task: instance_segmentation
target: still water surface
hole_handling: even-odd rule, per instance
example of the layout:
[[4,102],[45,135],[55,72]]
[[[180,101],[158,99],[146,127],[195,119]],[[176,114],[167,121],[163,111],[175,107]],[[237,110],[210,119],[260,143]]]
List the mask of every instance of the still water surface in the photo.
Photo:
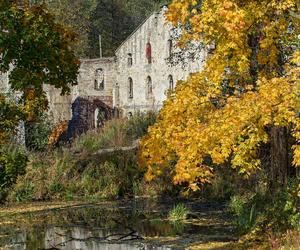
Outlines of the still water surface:
[[119,202],[106,205],[88,205],[56,210],[50,210],[46,212],[27,214],[14,218],[15,224],[0,229],[0,248],[15,250],[21,250],[25,249],[34,250],[38,249],[85,250],[94,250],[98,249],[111,250],[171,250],[171,248],[165,246],[149,244],[145,239],[151,237],[174,237],[197,232],[197,227],[190,224],[186,224],[179,222],[173,223],[166,220],[167,212],[172,208],[173,204],[160,204],[145,202]]

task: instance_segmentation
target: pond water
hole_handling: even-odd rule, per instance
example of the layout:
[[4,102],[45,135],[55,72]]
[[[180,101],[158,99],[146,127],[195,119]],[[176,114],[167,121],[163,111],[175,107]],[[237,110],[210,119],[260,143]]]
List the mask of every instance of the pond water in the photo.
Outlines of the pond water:
[[140,201],[136,202],[133,201],[129,202],[118,202],[106,204],[92,204],[59,209],[54,209],[46,211],[13,216],[8,224],[0,227],[0,248],[16,250],[27,249],[34,249],[89,250],[99,249],[112,250],[170,250],[173,248],[157,244],[150,243],[147,239],[151,238],[168,237],[175,237],[200,233],[203,228],[192,223],[172,222],[166,220],[167,214],[174,204],[170,203],[160,203]]

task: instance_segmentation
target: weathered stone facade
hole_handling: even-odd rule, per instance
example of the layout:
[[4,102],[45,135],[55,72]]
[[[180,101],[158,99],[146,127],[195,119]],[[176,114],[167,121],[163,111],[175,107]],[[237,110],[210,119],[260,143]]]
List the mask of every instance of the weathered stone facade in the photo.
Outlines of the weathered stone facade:
[[[172,32],[177,32],[172,28],[171,24],[167,23],[164,15],[165,9],[162,9],[161,12],[152,14],[136,31],[116,50],[117,66],[117,86],[115,86],[115,92],[114,105],[121,109],[124,113],[149,110],[157,110],[161,108],[164,100],[166,99],[166,91],[175,87],[177,81],[186,79],[189,74],[193,72],[200,71],[203,65],[202,61],[206,56],[205,51],[201,51],[199,56],[200,60],[190,61],[185,69],[179,64],[172,66],[168,60],[176,50],[175,43]],[[132,83],[132,90],[129,88]],[[130,97],[130,91],[133,93]]]
[[[174,34],[179,31],[173,28],[166,20],[164,14],[166,10],[164,7],[160,12],[154,13],[141,24],[120,46],[115,53],[115,57],[94,59],[82,59],[78,79],[78,85],[73,87],[69,96],[61,96],[59,90],[45,85],[45,90],[48,96],[49,102],[49,113],[55,123],[67,120],[71,121],[74,114],[74,101],[79,100],[92,100],[92,103],[101,102],[112,109],[117,109],[124,116],[139,112],[150,110],[159,110],[162,106],[163,102],[166,98],[166,94],[169,89],[174,89],[177,81],[186,79],[190,73],[201,71],[206,55],[206,50],[198,51],[197,59],[187,59],[186,68],[179,64],[170,64],[169,62],[173,54],[180,50],[175,46]],[[93,117],[98,105],[89,105],[89,108],[85,108],[79,109],[81,113],[79,117]],[[7,77],[2,77],[0,80],[0,92],[4,84]],[[93,126],[96,122],[88,121],[89,128]],[[84,112],[92,113],[86,115]],[[83,101],[79,103],[87,104]]]
[[[169,89],[174,89],[177,81],[186,79],[190,73],[201,71],[206,55],[206,50],[198,51],[197,59],[188,59],[185,68],[180,64],[171,64],[170,60],[173,54],[180,50],[175,46],[174,33],[178,32],[166,20],[164,14],[166,10],[164,7],[160,12],[154,13],[141,24],[119,47],[116,51],[114,58],[105,58],[89,60],[82,60],[78,82],[78,86],[74,87],[72,95],[76,97],[81,96],[90,96],[97,97],[105,103],[114,108],[117,108],[124,116],[137,112],[141,112],[149,110],[159,110],[162,106],[163,102],[166,98],[166,94]],[[104,87],[101,89],[95,87],[95,82],[98,78],[97,73],[97,68],[102,70],[104,82]]]
[[[70,95],[62,96],[60,94],[60,90],[54,88],[50,86],[45,86],[45,90],[49,101],[49,114],[52,118],[54,123],[72,119],[72,104],[79,98],[98,100],[111,107],[113,106],[113,83],[116,82],[116,67],[115,58],[102,58],[100,59],[85,59],[81,60],[81,64],[78,77],[78,85],[72,87]],[[103,88],[99,88],[100,80],[97,74],[97,69],[99,73],[100,68],[103,73],[102,80]]]

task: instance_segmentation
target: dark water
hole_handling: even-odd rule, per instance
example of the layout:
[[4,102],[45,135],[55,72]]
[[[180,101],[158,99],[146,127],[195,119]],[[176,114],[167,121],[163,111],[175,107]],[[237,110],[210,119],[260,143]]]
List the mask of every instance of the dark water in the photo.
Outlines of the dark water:
[[[84,250],[104,249],[105,250],[170,250],[173,248],[154,243],[159,241],[152,241],[150,245],[148,238],[171,237],[184,241],[191,236],[197,235],[202,242],[204,238],[214,239],[214,241],[224,241],[224,237],[230,236],[231,232],[230,226],[224,224],[224,215],[227,216],[224,212],[224,208],[212,205],[193,203],[187,204],[191,211],[190,218],[187,222],[171,222],[166,219],[175,202],[158,202],[143,200],[137,201],[119,201],[110,203],[92,204],[45,211],[13,216],[8,219],[12,222],[4,226],[0,226],[0,249],[5,249],[20,250],[24,249],[35,250],[39,249]],[[176,249],[184,249],[177,245]]]
[[150,244],[146,243],[145,238],[150,237],[175,236],[197,232],[197,227],[191,224],[185,224],[181,222],[172,223],[166,220],[167,212],[172,208],[173,204],[159,204],[151,202],[117,202],[106,205],[88,205],[28,214],[13,218],[14,224],[0,228],[0,247],[7,249],[58,249],[71,250],[75,249],[90,250],[99,249],[122,250],[135,250],[139,249],[150,250],[167,250],[172,249],[168,247]]

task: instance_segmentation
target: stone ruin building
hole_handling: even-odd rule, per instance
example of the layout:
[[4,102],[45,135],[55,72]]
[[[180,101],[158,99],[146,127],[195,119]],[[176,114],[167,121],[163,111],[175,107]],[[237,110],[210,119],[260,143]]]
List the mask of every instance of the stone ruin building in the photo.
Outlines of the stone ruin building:
[[[181,53],[181,58],[179,61],[183,60],[185,65],[172,62],[176,55],[180,55],[181,50],[176,47],[175,39],[180,31],[176,30],[171,24],[166,21],[165,15],[166,7],[163,7],[159,12],[155,12],[144,21],[119,47],[115,52],[115,57],[92,59],[82,59],[78,77],[78,85],[73,87],[69,96],[60,96],[60,90],[50,86],[45,86],[45,90],[49,101],[49,114],[55,124],[64,121],[70,121],[69,129],[72,137],[76,134],[84,132],[88,129],[92,129],[101,126],[103,118],[108,119],[113,115],[130,116],[137,112],[157,111],[161,108],[169,90],[174,90],[177,80],[185,80],[191,73],[200,71],[203,67],[205,59],[207,55],[207,49],[200,49],[195,53],[188,54]],[[2,84],[2,92],[6,76],[0,77],[0,92]]]

